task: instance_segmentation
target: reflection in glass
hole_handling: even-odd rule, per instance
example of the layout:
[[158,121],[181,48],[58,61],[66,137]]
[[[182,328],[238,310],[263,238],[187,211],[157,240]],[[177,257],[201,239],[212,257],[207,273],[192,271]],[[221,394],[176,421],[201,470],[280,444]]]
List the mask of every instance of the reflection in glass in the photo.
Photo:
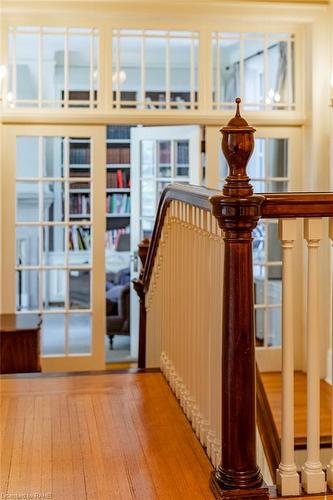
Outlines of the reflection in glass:
[[150,216],[155,217],[155,208],[156,204],[155,195],[155,181],[141,181],[141,216]]
[[171,177],[172,175],[171,156],[171,141],[158,141],[158,156],[159,160],[158,169],[158,176],[161,177]]
[[87,354],[91,353],[91,314],[69,314],[68,321],[68,350],[70,354]]
[[90,89],[90,36],[68,35],[68,75],[69,83],[68,85],[69,91],[89,91]]
[[47,182],[43,184],[43,221],[64,221],[64,182]]
[[166,93],[165,91],[166,87],[166,73],[165,69],[166,63],[166,38],[147,38],[145,40],[145,87],[146,85],[145,97],[146,101],[152,102],[152,107],[156,107],[159,109],[165,109]]
[[[120,101],[142,101],[143,97],[141,94],[141,49],[142,41],[140,37],[121,37],[118,41],[115,37],[113,40],[114,55],[117,55],[116,47],[119,42],[119,56],[120,66],[118,69],[116,64],[117,60],[117,56],[113,58],[112,81],[114,92],[118,90],[120,91]],[[134,104],[132,107],[136,107]]]
[[[282,301],[282,280],[280,279],[273,279],[269,280],[268,281],[268,302],[269,304],[280,305]],[[281,267],[279,270],[281,271]]]
[[266,98],[268,104],[272,104],[272,109],[288,109],[288,106],[277,106],[281,103],[287,103],[289,99],[288,92],[288,80],[287,76],[288,66],[288,45],[287,41],[279,41],[273,40],[269,42],[267,54],[268,58],[268,70],[269,68],[268,81],[269,86],[268,95]]
[[281,307],[277,307],[275,308],[271,308],[267,310],[266,314],[268,314],[268,337],[267,341],[269,346],[281,346]]
[[39,310],[39,272],[35,270],[18,270],[16,273],[16,310]]
[[150,176],[154,175],[155,171],[154,167],[155,165],[155,141],[147,140],[142,140],[140,144],[141,144],[141,176]]
[[39,141],[38,137],[32,137],[22,136],[16,138],[16,174],[17,178],[37,178],[39,175]]
[[39,37],[37,34],[27,33],[16,33],[16,99],[34,100],[38,99],[38,41]]
[[219,92],[219,102],[234,102],[235,98],[240,94],[240,41],[236,39],[237,40],[220,40],[218,47],[218,56],[220,59],[220,89],[216,88],[217,98]]
[[16,182],[16,220],[19,222],[37,222],[39,219],[39,201],[38,182]]
[[35,266],[39,265],[39,228],[35,226],[16,226],[16,266]]
[[[262,108],[255,103],[265,103],[264,102],[264,43],[260,40],[247,40],[244,45],[244,109],[259,110]],[[254,103],[250,105],[245,103]]]
[[184,103],[191,100],[191,96],[190,92],[191,86],[191,46],[192,40],[183,38],[184,39],[170,39],[169,45],[170,55],[170,93],[171,101],[177,103],[171,107],[174,109],[186,109],[186,105]]
[[181,177],[188,177],[189,175],[189,142],[188,140],[185,140],[181,141],[176,141],[176,176]]
[[57,269],[53,269],[49,270],[43,270],[43,308],[46,310],[51,310],[64,309],[65,305],[66,276],[66,271]]
[[42,354],[44,355],[60,355],[65,354],[65,315],[61,314],[43,314],[42,323],[42,336],[41,334]]
[[43,265],[52,265],[61,266],[65,265],[65,226],[43,226]]
[[247,170],[248,174],[251,179],[265,179],[265,143],[266,139],[256,138],[255,141],[255,148],[251,157],[248,164]]
[[90,270],[69,270],[69,309],[90,309]]
[[91,264],[91,226],[81,226],[73,225],[69,227],[68,234],[68,245],[69,249],[68,258],[69,264],[73,264],[77,265],[84,264]]
[[282,138],[270,138],[266,140],[267,147],[268,175],[270,177],[288,177],[288,139]]
[[269,192],[277,192],[279,193],[288,191],[288,181],[272,181],[268,183],[267,190]]
[[64,177],[64,137],[43,137],[43,173],[44,177],[59,178]]
[[267,222],[268,238],[267,247],[268,245],[268,255],[267,257],[269,262],[281,262],[282,260],[281,242],[280,242],[278,234],[278,222]]
[[42,53],[42,98],[45,100],[60,100],[63,98],[62,94],[65,86],[64,77],[64,52],[65,38],[66,37],[52,34],[43,34]]
[[264,339],[265,323],[264,319],[265,311],[263,308],[258,308],[256,309],[255,310],[255,328],[256,342],[256,346],[264,346]]
[[265,259],[265,229],[266,227],[264,222],[260,221],[255,229],[254,228],[253,235],[254,238],[253,243],[253,261],[255,264],[260,263],[264,263]]
[[253,267],[258,269],[255,269],[254,284],[254,292],[255,304],[265,304],[265,289],[264,291],[265,283],[265,267],[263,266],[256,265]]

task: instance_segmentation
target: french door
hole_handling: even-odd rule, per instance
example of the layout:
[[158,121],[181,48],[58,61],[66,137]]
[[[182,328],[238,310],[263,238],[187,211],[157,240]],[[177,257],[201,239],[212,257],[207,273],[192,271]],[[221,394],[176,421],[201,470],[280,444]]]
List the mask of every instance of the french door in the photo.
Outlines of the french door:
[[[161,193],[167,185],[174,182],[201,185],[201,128],[197,126],[162,126],[160,127],[136,127],[131,129],[131,201],[132,205],[131,216],[131,275],[132,279],[138,276],[137,245],[144,237],[150,237],[154,226],[156,212]],[[138,299],[135,292],[131,289],[131,355],[136,357],[138,348],[138,334],[139,312]]]
[[2,311],[6,313],[39,313],[42,317],[41,344],[41,363],[43,372],[104,369],[105,302],[104,245],[105,217],[105,127],[78,126],[29,126],[4,126],[4,141],[8,154],[2,168],[2,232],[3,236],[2,271]]
[[[256,349],[257,362],[262,371],[281,371],[281,303],[282,281],[282,260],[281,247],[278,237],[278,220],[266,220],[260,222],[254,232],[253,254],[254,266],[253,270],[254,276]],[[257,128],[255,135],[255,149],[248,166],[248,173],[256,193],[294,191],[302,190],[302,184],[301,129],[282,127]],[[206,183],[208,187],[221,188],[227,175],[227,165],[221,151],[221,135],[217,127],[206,127]],[[298,294],[296,304],[294,329],[296,345],[302,346],[303,336],[301,330],[302,295]],[[303,352],[300,348],[295,350],[295,368],[302,368]],[[294,274],[299,277],[303,275],[302,270],[302,256],[297,261],[298,270]],[[298,248],[300,257],[303,249]]]

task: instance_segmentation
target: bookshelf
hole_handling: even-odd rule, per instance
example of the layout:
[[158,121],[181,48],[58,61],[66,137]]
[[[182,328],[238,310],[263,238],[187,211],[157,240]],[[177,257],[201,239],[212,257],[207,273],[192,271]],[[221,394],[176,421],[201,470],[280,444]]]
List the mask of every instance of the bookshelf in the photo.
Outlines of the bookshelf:
[[130,135],[130,126],[111,125],[107,126],[106,143],[106,234],[105,238],[106,250],[117,250],[118,244],[122,234],[130,234],[131,210],[131,168],[130,148],[131,144]]
[[[69,217],[70,221],[85,221],[90,220],[91,214],[91,142],[89,138],[69,138],[69,176],[70,180],[69,187]],[[77,250],[83,250],[81,248]]]

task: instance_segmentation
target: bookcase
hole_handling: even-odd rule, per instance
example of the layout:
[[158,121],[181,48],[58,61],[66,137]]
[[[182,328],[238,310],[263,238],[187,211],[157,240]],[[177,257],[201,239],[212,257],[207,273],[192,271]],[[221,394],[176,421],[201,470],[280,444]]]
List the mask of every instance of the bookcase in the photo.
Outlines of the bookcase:
[[[117,250],[123,234],[130,234],[131,200],[131,172],[130,167],[131,165],[130,152],[131,143],[130,138],[130,126],[113,126],[107,126],[106,149],[106,219],[107,217],[105,242],[107,250]],[[129,235],[127,239],[129,242]]]
[[69,138],[69,176],[71,180],[69,186],[69,221],[80,220],[86,220],[90,221],[91,213],[91,187],[90,183],[91,179],[91,148],[90,139],[84,138]]

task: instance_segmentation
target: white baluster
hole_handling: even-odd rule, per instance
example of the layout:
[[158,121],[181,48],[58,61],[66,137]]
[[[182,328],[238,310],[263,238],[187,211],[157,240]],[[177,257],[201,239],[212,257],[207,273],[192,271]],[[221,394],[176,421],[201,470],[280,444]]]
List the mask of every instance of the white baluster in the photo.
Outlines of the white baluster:
[[325,477],[320,459],[320,349],[319,312],[319,243],[322,237],[322,219],[305,219],[304,224],[304,233],[308,248],[308,273],[307,296],[307,459],[302,469],[302,483],[304,490],[308,493],[320,493],[326,491],[326,484]]
[[[332,444],[333,442],[333,309],[332,312],[332,340],[331,353],[332,357],[331,362],[331,389],[332,393],[331,412],[331,424]],[[327,482],[330,489],[333,490],[333,448],[331,452],[332,453],[330,462],[327,466]],[[333,217],[329,221],[329,237],[332,243],[333,248]],[[333,298],[333,281],[332,283],[331,296],[331,301]]]
[[282,287],[282,427],[281,450],[281,460],[276,476],[277,487],[280,494],[284,496],[288,495],[299,495],[300,491],[300,482],[296,467],[294,456],[294,373],[293,310],[293,250],[296,237],[297,224],[296,219],[279,220],[279,237],[282,243],[282,258],[283,264]]

